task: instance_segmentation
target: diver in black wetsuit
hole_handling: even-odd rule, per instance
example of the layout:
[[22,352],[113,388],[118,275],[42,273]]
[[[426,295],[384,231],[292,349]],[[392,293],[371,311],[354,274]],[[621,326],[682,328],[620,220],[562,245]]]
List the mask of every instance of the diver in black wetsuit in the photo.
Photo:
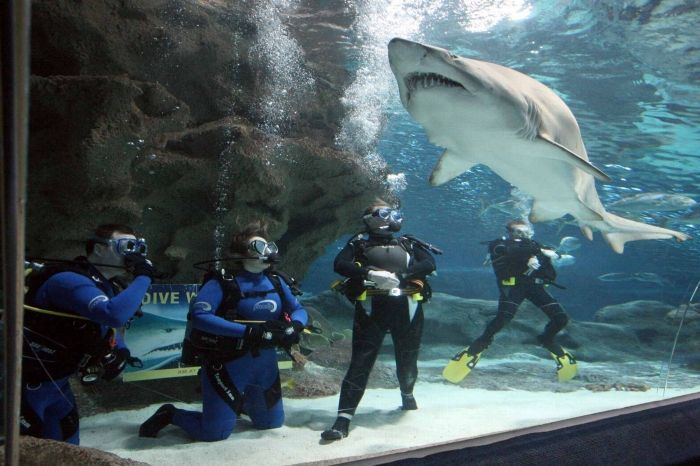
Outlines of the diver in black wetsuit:
[[[410,236],[394,237],[392,233],[400,230],[402,219],[401,212],[383,204],[369,206],[363,217],[368,233],[367,240],[360,236],[353,238],[337,256],[333,266],[337,273],[349,278],[347,295],[355,304],[352,344],[352,356],[348,371],[342,383],[339,401],[338,416],[333,426],[322,433],[322,440],[338,440],[348,435],[349,424],[364,393],[371,370],[375,362],[386,333],[390,332],[394,344],[398,378],[404,410],[414,410],[418,407],[412,393],[417,377],[417,361],[424,320],[421,302],[429,293],[425,276],[435,271],[435,262],[429,251],[440,253],[440,251]],[[363,303],[369,294],[372,304]]]
[[565,350],[553,340],[555,335],[567,325],[569,319],[561,305],[545,289],[546,285],[554,282],[557,275],[550,259],[557,254],[554,250],[543,246],[531,239],[533,233],[529,224],[521,220],[513,220],[506,225],[508,236],[492,241],[487,245],[493,268],[497,278],[500,293],[497,314],[495,318],[488,323],[483,333],[471,343],[467,352],[471,355],[477,355],[486,349],[491,343],[495,334],[512,320],[523,300],[527,299],[540,308],[550,320],[544,330],[537,338],[538,342],[559,359],[565,356]]

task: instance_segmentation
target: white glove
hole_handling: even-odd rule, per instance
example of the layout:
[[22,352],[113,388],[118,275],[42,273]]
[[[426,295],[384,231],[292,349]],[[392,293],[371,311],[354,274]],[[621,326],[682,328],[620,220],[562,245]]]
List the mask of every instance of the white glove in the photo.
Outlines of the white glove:
[[539,261],[536,256],[532,256],[528,261],[527,265],[528,267],[528,275],[533,272],[539,269],[541,265]]
[[379,289],[387,290],[392,289],[398,287],[400,281],[395,274],[387,271],[378,271],[372,270],[368,272],[368,279],[374,282]]

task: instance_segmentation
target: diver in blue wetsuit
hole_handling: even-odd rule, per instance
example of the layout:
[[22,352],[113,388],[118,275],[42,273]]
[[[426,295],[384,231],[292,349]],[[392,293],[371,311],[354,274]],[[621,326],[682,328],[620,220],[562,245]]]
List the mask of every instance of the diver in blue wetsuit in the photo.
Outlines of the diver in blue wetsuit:
[[402,213],[379,201],[365,210],[363,220],[367,228],[368,238],[359,236],[350,240],[333,262],[335,271],[349,279],[344,282],[346,296],[355,304],[352,341],[352,354],[349,368],[342,383],[338,407],[338,416],[332,427],[322,433],[322,440],[335,441],[348,436],[350,422],[364,394],[370,374],[386,335],[390,333],[394,344],[397,373],[402,399],[402,410],[417,410],[417,403],[413,395],[413,389],[418,376],[417,362],[424,321],[422,300],[429,297],[429,288],[425,277],[435,271],[436,265],[431,253],[442,253],[438,249],[411,236],[392,236],[401,229]]
[[298,342],[308,319],[307,313],[295,297],[283,277],[269,269],[277,253],[277,247],[266,240],[268,236],[264,224],[255,222],[233,237],[231,251],[239,269],[231,273],[222,270],[207,280],[191,304],[186,343],[199,356],[203,404],[202,413],[177,409],[171,404],[162,405],[139,429],[140,437],[156,437],[160,430],[171,423],[180,427],[196,440],[217,441],[226,439],[233,431],[240,413],[244,411],[250,418],[255,428],[266,429],[281,427],[284,415],[276,347],[289,347]]
[[[79,444],[79,417],[75,399],[69,384],[69,377],[78,372],[83,383],[91,383],[101,378],[110,380],[118,376],[131,356],[116,329],[125,325],[139,309],[143,298],[153,278],[154,268],[146,256],[146,240],[137,239],[132,229],[124,225],[109,224],[99,226],[86,244],[87,256],[71,261],[48,263],[28,274],[25,301],[24,338],[22,372],[22,393],[20,425],[22,434]],[[130,285],[122,290],[111,280],[124,273],[124,268],[135,277]]]

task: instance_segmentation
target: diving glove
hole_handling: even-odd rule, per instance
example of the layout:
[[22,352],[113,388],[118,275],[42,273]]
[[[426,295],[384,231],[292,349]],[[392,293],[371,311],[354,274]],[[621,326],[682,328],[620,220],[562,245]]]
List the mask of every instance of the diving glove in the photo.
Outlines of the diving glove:
[[141,275],[146,276],[152,280],[156,274],[155,268],[150,260],[138,253],[129,253],[124,256],[125,269],[135,277]]
[[395,288],[399,286],[400,281],[395,273],[390,272],[382,270],[370,270],[367,275],[369,281],[374,282],[377,288],[385,290],[389,290]]

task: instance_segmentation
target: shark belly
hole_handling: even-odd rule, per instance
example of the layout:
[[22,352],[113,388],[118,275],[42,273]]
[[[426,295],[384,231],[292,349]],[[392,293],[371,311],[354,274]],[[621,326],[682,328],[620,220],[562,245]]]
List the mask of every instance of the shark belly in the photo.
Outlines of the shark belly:
[[494,103],[486,105],[471,98],[465,98],[463,92],[437,91],[422,91],[412,99],[409,111],[415,120],[424,127],[431,142],[464,159],[465,165],[484,164],[506,181],[532,196],[536,206],[538,221],[554,219],[567,214],[592,220],[601,219],[599,215],[590,212],[602,212],[602,206],[596,196],[586,196],[594,199],[590,206],[584,204],[578,193],[582,187],[595,193],[593,177],[562,161],[556,147],[538,139],[529,140],[517,135],[518,121],[511,108]]

